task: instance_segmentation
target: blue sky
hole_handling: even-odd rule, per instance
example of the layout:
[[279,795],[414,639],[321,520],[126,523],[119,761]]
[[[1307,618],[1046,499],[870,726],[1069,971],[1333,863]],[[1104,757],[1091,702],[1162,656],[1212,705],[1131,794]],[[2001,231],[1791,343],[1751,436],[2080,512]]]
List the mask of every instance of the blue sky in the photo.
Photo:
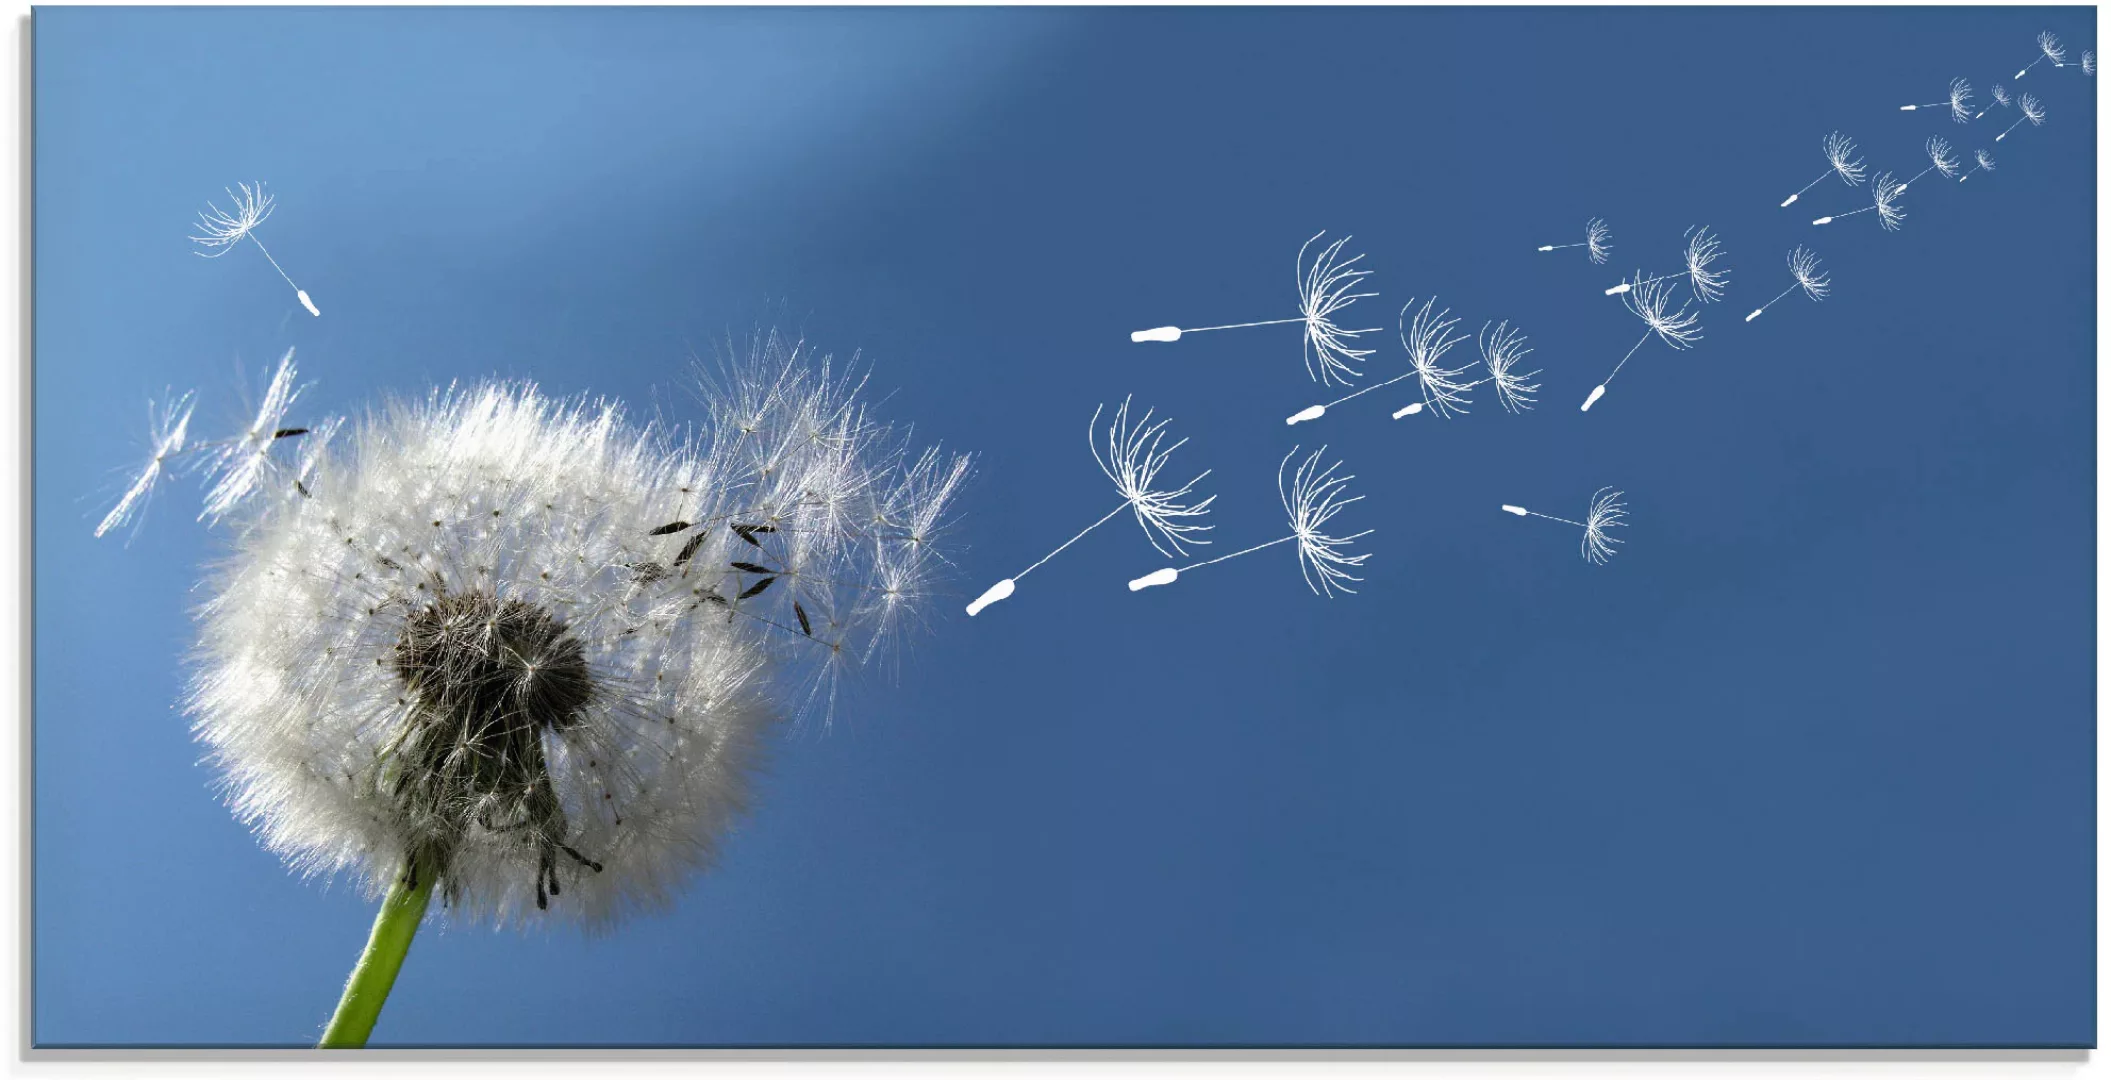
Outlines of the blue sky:
[[[35,1039],[40,1045],[305,1045],[316,1036],[373,914],[352,888],[295,879],[217,803],[177,702],[200,568],[221,549],[183,485],[167,488],[133,543],[87,537],[139,451],[143,402],[170,386],[200,388],[200,426],[226,428],[270,361],[297,346],[315,416],[457,379],[513,375],[692,416],[685,363],[766,322],[873,361],[889,415],[982,456],[955,539],[959,578],[898,678],[864,685],[831,729],[783,734],[749,820],[675,908],[603,938],[427,926],[374,1036],[377,1044],[2085,1045],[2093,1042],[2094,79],[2043,64],[2015,83],[2041,29],[2093,49],[2092,9],[1179,10],[41,9],[36,12]],[[1273,471],[1292,444],[1327,444],[1365,496],[1339,523],[1375,530],[1359,595],[1315,598],[1280,547],[1132,596],[1122,582],[1166,563],[1126,521],[1097,530],[972,622],[959,605],[1041,555],[1116,502],[1081,442],[1093,407],[1129,396],[1172,414],[1226,550],[1281,534]],[[1374,275],[1350,322],[1384,328],[1370,372],[1399,372],[1398,307],[1436,293],[1468,329],[1507,318],[1531,336],[1544,390],[1538,411],[1387,420],[1408,397],[1383,390],[1293,430],[1281,418],[1316,401],[1291,325],[1132,346],[1129,330],[1294,316],[1293,255],[1318,230],[1350,234]],[[1646,344],[1589,415],[1575,407],[1640,333],[1606,288],[1634,268],[1674,269],[1689,225],[1720,233],[1731,284],[1690,353]],[[1829,180],[1783,211],[1834,129],[1855,137],[1872,171],[1918,172],[1926,136],[1995,154],[1995,173],[1913,184],[1898,233],[1863,215],[1811,227],[1867,197]],[[206,199],[261,178],[281,200],[262,237],[325,313],[312,319],[254,252],[200,261],[183,238]],[[1627,490],[1633,522],[1610,566],[1584,564],[1567,527],[1498,513],[1503,502],[1574,517],[1601,484]],[[2013,109],[1964,125],[1897,105],[1939,99],[1953,76],[2039,95],[2049,118],[1993,143]],[[1741,317],[1790,283],[1782,259],[1799,242],[1823,255],[1834,293]],[[1613,227],[1611,264],[1534,248],[1577,238],[1594,215]]]

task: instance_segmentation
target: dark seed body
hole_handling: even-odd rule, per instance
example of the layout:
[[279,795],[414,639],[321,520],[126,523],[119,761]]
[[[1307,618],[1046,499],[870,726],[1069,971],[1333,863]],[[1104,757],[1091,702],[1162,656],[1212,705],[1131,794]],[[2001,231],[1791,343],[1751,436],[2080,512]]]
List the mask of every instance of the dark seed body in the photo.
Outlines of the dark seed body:
[[448,594],[445,590],[410,618],[393,652],[393,669],[405,686],[406,712],[384,750],[384,791],[425,834],[417,839],[444,877],[449,856],[473,825],[500,832],[523,830],[538,850],[536,889],[539,908],[559,891],[556,854],[562,849],[598,872],[599,867],[564,845],[569,826],[550,777],[543,740],[546,733],[561,733],[580,723],[595,691],[581,645],[560,620],[540,607],[479,592]]

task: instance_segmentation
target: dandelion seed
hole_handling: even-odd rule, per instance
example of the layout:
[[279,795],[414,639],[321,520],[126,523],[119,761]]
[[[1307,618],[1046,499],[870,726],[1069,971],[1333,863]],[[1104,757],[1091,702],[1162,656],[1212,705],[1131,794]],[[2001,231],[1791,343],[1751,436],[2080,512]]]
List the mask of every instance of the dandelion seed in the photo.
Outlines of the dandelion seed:
[[1800,287],[1812,301],[1822,301],[1828,293],[1830,284],[1829,275],[1820,269],[1820,258],[1812,251],[1799,245],[1791,251],[1787,259],[1788,266],[1793,279],[1791,286],[1748,315],[1744,320],[1749,322],[1755,319],[1771,306]]
[[1413,300],[1402,311],[1402,337],[1410,358],[1409,371],[1320,405],[1310,406],[1285,419],[1289,426],[1318,419],[1333,408],[1368,393],[1411,378],[1419,379],[1425,398],[1392,413],[1394,420],[1423,412],[1426,407],[1448,419],[1452,414],[1466,412],[1470,401],[1463,393],[1482,384],[1494,383],[1504,407],[1515,414],[1529,409],[1538,386],[1524,381],[1538,374],[1538,370],[1520,375],[1513,370],[1518,361],[1533,350],[1524,346],[1525,336],[1504,322],[1491,329],[1486,323],[1477,337],[1488,376],[1466,383],[1458,379],[1471,365],[1445,369],[1439,360],[1464,337],[1449,333],[1459,320],[1449,317],[1448,310],[1432,314],[1434,298],[1426,302],[1411,324],[1405,321]]
[[1897,231],[1905,215],[1899,199],[1907,186],[1896,181],[1889,172],[1879,174],[1873,181],[1871,188],[1873,200],[1871,205],[1856,210],[1814,219],[1813,225],[1826,225],[1845,217],[1853,216],[1860,213],[1874,211],[1878,213],[1880,224],[1885,231]]
[[1607,535],[1610,529],[1625,526],[1626,506],[1620,501],[1625,493],[1606,487],[1598,490],[1591,499],[1584,522],[1531,511],[1519,506],[1502,504],[1502,511],[1521,517],[1537,517],[1575,526],[1584,530],[1581,545],[1582,558],[1594,564],[1603,565],[1616,553],[1615,546],[1625,542]]
[[214,444],[204,469],[213,480],[198,520],[219,521],[260,488],[273,467],[271,456],[283,419],[302,390],[295,383],[294,349],[289,348],[281,359],[264,393],[254,418],[246,430],[234,438]]
[[1606,263],[1608,254],[1611,249],[1609,228],[1601,219],[1593,218],[1586,223],[1586,239],[1582,241],[1562,244],[1542,245],[1537,250],[1541,252],[1548,252],[1578,247],[1587,247],[1590,260],[1594,265]]
[[1291,530],[1291,534],[1222,556],[1176,568],[1163,568],[1129,582],[1130,592],[1172,583],[1183,573],[1282,544],[1295,542],[1301,571],[1309,588],[1316,594],[1331,598],[1335,592],[1355,593],[1349,584],[1363,580],[1348,571],[1362,566],[1369,554],[1347,554],[1347,546],[1371,533],[1372,529],[1337,538],[1322,531],[1337,513],[1363,496],[1346,496],[1346,486],[1355,476],[1337,476],[1339,461],[1321,468],[1324,446],[1307,457],[1291,475],[1288,467],[1299,451],[1295,446],[1279,465],[1278,490]]
[[2050,59],[2056,67],[2062,65],[2065,58],[2065,50],[2055,35],[2048,31],[2040,33],[2036,38],[2040,54],[2018,71],[2013,78],[2020,79],[2039,62]]
[[1352,237],[1345,236],[1322,249],[1308,268],[1306,264],[1307,250],[1325,234],[1323,230],[1300,247],[1297,263],[1300,317],[1193,328],[1169,326],[1131,332],[1131,342],[1172,342],[1192,333],[1294,323],[1304,324],[1304,357],[1309,376],[1325,385],[1336,381],[1345,386],[1361,375],[1356,365],[1375,350],[1355,348],[1352,343],[1365,334],[1377,332],[1378,328],[1344,329],[1334,320],[1358,299],[1373,297],[1377,293],[1352,291],[1372,271],[1352,268],[1363,255],[1341,259],[1342,248]]
[[1673,313],[1668,305],[1679,283],[1675,280],[1644,280],[1638,270],[1622,298],[1624,305],[1646,324],[1645,332],[1616,365],[1608,377],[1591,391],[1581,408],[1585,413],[1606,393],[1608,385],[1640,347],[1654,334],[1673,349],[1689,349],[1700,337],[1699,314],[1690,312],[1691,299]]
[[2096,73],[2096,59],[2092,51],[2086,49],[2081,55],[2080,66],[2085,75],[2093,77]]
[[170,461],[185,450],[188,426],[195,408],[194,393],[188,391],[164,405],[148,404],[152,451],[148,461],[115,505],[95,528],[93,535],[98,538],[110,531],[142,517],[157,482],[164,473]]
[[[929,521],[950,489],[911,482],[893,429],[868,422],[842,382],[812,372],[784,378],[768,362],[799,353],[776,340],[739,377],[779,394],[749,431],[714,426],[701,437],[631,422],[614,402],[550,399],[525,383],[488,383],[382,406],[336,444],[331,423],[303,435],[309,497],[256,504],[236,535],[234,556],[210,581],[188,709],[237,815],[299,872],[354,875],[370,892],[418,881],[446,898],[456,919],[518,925],[562,917],[597,927],[666,902],[683,879],[704,867],[741,804],[762,733],[799,709],[798,675],[837,659],[888,619],[879,564],[912,540],[893,528],[840,526],[838,499],[856,504],[849,520],[872,523],[883,506]],[[728,522],[768,525],[755,548],[732,535]],[[684,543],[701,549],[685,568],[668,570],[667,557]],[[656,529],[683,520],[706,542]]]
[[1960,183],[1969,179],[1971,175],[1979,171],[1995,171],[1995,161],[1987,150],[1981,149],[1975,151],[1975,166],[1959,178]]
[[1853,157],[1857,150],[1851,140],[1835,132],[1826,137],[1823,147],[1829,166],[1827,171],[1782,202],[1780,206],[1784,208],[1796,202],[1804,194],[1828,177],[1836,175],[1850,187],[1858,185],[1864,177],[1863,162]]
[[1940,137],[1931,137],[1926,141],[1925,150],[1931,161],[1931,165],[1904,183],[1898,185],[1897,192],[1902,194],[1910,185],[1931,171],[1938,172],[1945,178],[1957,178],[1961,169],[1961,164],[1952,154],[1952,147]]
[[2040,102],[2030,94],[2024,93],[2018,99],[2017,104],[2022,116],[1996,137],[1995,142],[2001,141],[2014,129],[2027,121],[2033,126],[2041,126],[2047,116]]
[[1947,106],[1951,113],[1953,121],[1960,124],[1969,122],[1973,117],[1968,107],[1972,94],[1970,84],[1964,78],[1954,78],[1950,84],[1947,101],[1925,104],[1911,104],[1899,107],[1901,111],[1915,111],[1920,109]]
[[[1680,274],[1661,275],[1639,283],[1647,284],[1683,277],[1687,280],[1696,298],[1705,304],[1720,299],[1729,271],[1708,269],[1721,254],[1720,238],[1710,234],[1705,226],[1693,226],[1687,230],[1688,245],[1685,254],[1685,270]],[[1621,295],[1635,287],[1636,281],[1625,281],[1604,291],[1606,295]]]
[[[1992,87],[1990,94],[1995,105],[2002,107],[2008,107],[2011,103],[2010,95],[2004,86],[1997,84]],[[1994,106],[1990,106],[1975,114],[1974,119],[1984,116]]]
[[1153,422],[1151,409],[1132,425],[1129,416],[1129,397],[1118,408],[1107,431],[1107,455],[1102,458],[1096,438],[1097,422],[1102,410],[1097,407],[1088,429],[1088,445],[1103,474],[1116,486],[1123,502],[1024,570],[993,585],[966,608],[970,616],[1013,594],[1016,582],[1128,508],[1152,545],[1167,556],[1186,555],[1185,545],[1203,545],[1210,542],[1197,534],[1213,527],[1196,523],[1214,502],[1214,494],[1191,504],[1187,502],[1198,483],[1210,474],[1206,470],[1178,488],[1154,488],[1158,476],[1174,452],[1186,443],[1185,437],[1163,446],[1170,417]]
[[202,257],[217,258],[226,254],[244,238],[249,239],[295,292],[301,305],[314,317],[321,313],[308,294],[297,286],[255,234],[255,230],[269,217],[275,207],[275,198],[263,191],[263,183],[253,185],[238,182],[237,189],[226,189],[234,209],[230,212],[222,211],[210,202],[196,225],[203,235],[194,235],[189,238],[207,250],[195,252]]

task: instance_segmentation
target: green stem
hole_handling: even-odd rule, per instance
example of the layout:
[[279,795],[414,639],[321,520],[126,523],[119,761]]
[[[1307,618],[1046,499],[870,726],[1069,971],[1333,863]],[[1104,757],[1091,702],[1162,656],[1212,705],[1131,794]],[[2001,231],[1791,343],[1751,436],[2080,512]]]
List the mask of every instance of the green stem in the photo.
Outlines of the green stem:
[[368,941],[348,979],[342,997],[317,1047],[321,1048],[364,1048],[429,903],[437,874],[427,859],[413,859],[390,887],[375,920]]

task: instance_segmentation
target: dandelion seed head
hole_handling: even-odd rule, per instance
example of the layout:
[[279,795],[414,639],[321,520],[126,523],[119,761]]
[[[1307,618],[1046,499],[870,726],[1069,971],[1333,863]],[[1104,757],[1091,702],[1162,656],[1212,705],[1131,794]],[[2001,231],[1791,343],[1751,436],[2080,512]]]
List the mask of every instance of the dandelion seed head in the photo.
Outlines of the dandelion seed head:
[[151,451],[148,460],[115,505],[98,524],[93,533],[98,538],[112,530],[141,519],[157,482],[167,470],[171,459],[185,450],[188,428],[195,406],[194,393],[188,391],[161,406],[150,401],[148,408]]
[[1856,148],[1852,140],[1835,131],[1828,135],[1824,142],[1825,154],[1832,168],[1842,181],[1850,186],[1858,185],[1864,177],[1863,162],[1855,158]]
[[1625,542],[1608,536],[1609,529],[1625,526],[1626,506],[1621,500],[1625,493],[1606,487],[1595,492],[1586,516],[1581,547],[1583,559],[1602,566],[1616,553],[1615,546]]
[[1975,150],[1975,160],[1979,169],[1990,171],[1995,171],[1995,163],[1989,151],[1983,149]]
[[1346,495],[1346,488],[1353,475],[1337,475],[1341,462],[1323,466],[1324,446],[1312,453],[1291,472],[1290,463],[1299,451],[1294,446],[1279,466],[1279,494],[1297,544],[1301,570],[1309,587],[1315,594],[1331,597],[1334,592],[1355,593],[1350,584],[1363,580],[1348,571],[1362,566],[1369,554],[1347,554],[1349,544],[1370,534],[1371,529],[1338,538],[1323,531],[1331,520],[1345,507],[1363,497]]
[[1676,277],[1650,281],[1638,270],[1631,280],[1631,289],[1622,295],[1623,304],[1673,349],[1687,349],[1700,338],[1699,315],[1690,311],[1692,300],[1688,300],[1675,312],[1670,309],[1670,301],[1680,281]]
[[1941,175],[1947,178],[1955,178],[1961,169],[1961,163],[1953,154],[1950,144],[1938,136],[1929,138],[1925,145],[1932,167]]
[[1326,385],[1333,381],[1345,386],[1361,374],[1356,365],[1376,350],[1355,348],[1350,343],[1377,328],[1346,329],[1335,323],[1334,318],[1359,299],[1378,295],[1374,293],[1353,291],[1371,271],[1351,268],[1362,258],[1361,254],[1341,260],[1341,250],[1351,237],[1345,236],[1322,249],[1308,269],[1305,263],[1306,251],[1325,234],[1321,231],[1301,246],[1297,262],[1301,313],[1305,320],[1305,360],[1310,377]]
[[1721,299],[1729,270],[1714,270],[1708,269],[1722,254],[1719,236],[1711,235],[1705,226],[1690,227],[1686,234],[1689,241],[1685,254],[1687,274],[1694,295],[1704,304]]
[[1448,309],[1433,312],[1435,298],[1431,297],[1410,320],[1407,312],[1415,307],[1412,298],[1400,311],[1401,338],[1428,406],[1441,416],[1447,418],[1454,412],[1465,412],[1471,400],[1463,395],[1468,385],[1459,378],[1471,364],[1451,368],[1443,367],[1440,362],[1448,351],[1464,339],[1462,334],[1451,333],[1460,319],[1449,316]]
[[1896,180],[1890,172],[1878,174],[1872,185],[1873,205],[1879,216],[1881,226],[1887,231],[1897,231],[1900,223],[1906,216],[1900,200],[1906,185]]
[[[377,894],[416,856],[437,869],[438,891],[457,920],[522,926],[560,918],[598,928],[666,902],[686,878],[705,867],[743,803],[763,732],[812,701],[808,669],[851,655],[886,616],[886,589],[912,598],[926,586],[924,551],[964,468],[954,457],[900,457],[894,434],[867,421],[842,380],[783,371],[803,350],[773,337],[740,371],[736,401],[712,400],[717,415],[742,414],[748,426],[689,432],[632,423],[613,402],[551,399],[526,383],[487,383],[384,404],[333,441],[335,423],[314,428],[302,459],[304,497],[251,503],[230,557],[209,583],[188,709],[235,813],[303,874],[349,875]],[[861,446],[864,472],[842,466],[843,439]]]
[[1799,245],[1788,256],[1788,266],[1796,282],[1812,301],[1823,301],[1829,290],[1829,275],[1821,269],[1821,260],[1815,252]]
[[1519,331],[1510,327],[1506,320],[1491,327],[1485,324],[1476,339],[1501,403],[1508,412],[1519,414],[1532,408],[1539,385],[1528,381],[1540,373],[1538,369],[1520,374],[1515,370],[1532,349],[1525,345],[1526,337]]
[[1968,105],[1972,97],[1972,91],[1969,82],[1962,77],[1951,80],[1949,91],[1949,104],[1953,121],[1960,124],[1969,122],[1972,117]]
[[1130,417],[1130,399],[1126,397],[1116,411],[1106,432],[1107,452],[1103,458],[1094,434],[1101,411],[1096,408],[1088,433],[1088,444],[1102,472],[1114,483],[1155,549],[1168,556],[1186,555],[1185,545],[1208,544],[1199,534],[1214,527],[1195,522],[1208,513],[1214,494],[1195,502],[1188,502],[1197,484],[1210,474],[1207,469],[1179,487],[1156,488],[1157,477],[1174,453],[1187,441],[1184,437],[1164,446],[1169,417],[1153,421],[1151,409],[1132,424]]
[[1594,264],[1603,265],[1606,261],[1611,249],[1609,228],[1602,219],[1592,218],[1586,224],[1586,244],[1590,260]]
[[2040,126],[2046,118],[2046,113],[2040,101],[2030,94],[2026,93],[2020,96],[2018,100],[2018,106],[2027,120],[2034,126]]
[[2044,56],[2056,64],[2064,63],[2066,53],[2064,48],[2056,36],[2047,30],[2037,35],[2037,43]]
[[2008,107],[2011,103],[2011,98],[2009,93],[2003,85],[1995,84],[1990,91],[1991,96],[1996,103],[2003,107]]
[[223,255],[267,219],[275,207],[275,198],[263,191],[263,183],[254,184],[238,183],[235,189],[226,189],[232,207],[231,211],[222,211],[214,204],[208,203],[195,226],[202,235],[194,235],[189,238],[206,249],[195,253],[203,257],[215,258]]

